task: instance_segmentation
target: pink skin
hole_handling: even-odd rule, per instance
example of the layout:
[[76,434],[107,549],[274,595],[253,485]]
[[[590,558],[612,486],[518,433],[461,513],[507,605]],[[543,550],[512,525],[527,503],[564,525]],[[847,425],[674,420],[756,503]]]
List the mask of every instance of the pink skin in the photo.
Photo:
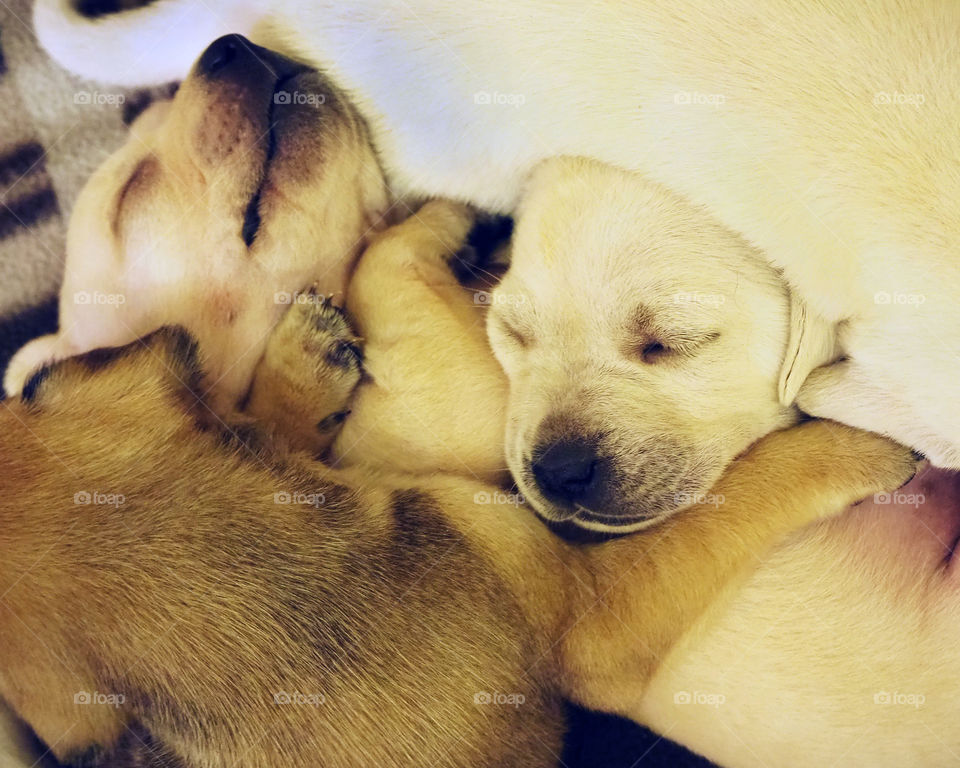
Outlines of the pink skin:
[[957,570],[960,551],[955,552],[960,536],[960,473],[924,466],[909,483],[891,494],[881,494],[865,501],[848,511],[843,522],[860,529],[858,546],[862,546],[869,558],[888,557],[901,561],[906,557],[915,565],[915,569],[952,579]]

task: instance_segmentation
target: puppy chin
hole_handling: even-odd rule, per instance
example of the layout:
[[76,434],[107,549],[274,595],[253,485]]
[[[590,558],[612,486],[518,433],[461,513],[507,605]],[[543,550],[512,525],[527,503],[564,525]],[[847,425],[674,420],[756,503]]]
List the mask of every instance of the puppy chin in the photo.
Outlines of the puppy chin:
[[611,536],[618,536],[641,530],[654,525],[671,514],[672,510],[659,513],[633,515],[615,510],[588,510],[584,508],[564,508],[558,507],[543,499],[535,491],[529,494],[521,483],[521,492],[543,522],[564,538],[574,538],[571,533],[577,529]]
[[559,509],[547,502],[541,508],[536,501],[529,500],[540,517],[551,526],[575,527],[593,532],[615,535],[621,535],[638,531],[652,526],[665,519],[679,509],[668,503],[651,506],[648,498],[642,504],[633,505],[628,503],[620,504],[616,508],[588,509],[580,506],[569,510]]
[[[539,492],[530,470],[522,461],[514,462],[508,456],[508,463],[520,493],[542,521],[564,538],[577,538],[570,533],[577,529],[615,536],[632,532],[651,526],[668,515],[673,509],[646,511],[646,507],[624,504],[615,509],[607,508],[594,510],[575,505],[567,507],[552,503]],[[645,511],[637,513],[637,508]]]

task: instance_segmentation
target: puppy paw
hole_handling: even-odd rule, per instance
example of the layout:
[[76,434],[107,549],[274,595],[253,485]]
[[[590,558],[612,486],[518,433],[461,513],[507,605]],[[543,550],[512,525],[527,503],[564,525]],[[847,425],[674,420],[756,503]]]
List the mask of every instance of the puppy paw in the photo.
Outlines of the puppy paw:
[[363,354],[361,345],[344,313],[327,297],[320,296],[312,290],[299,296],[300,300],[291,306],[273,332],[263,358],[257,368],[245,412],[267,424],[294,448],[321,453],[328,447],[349,411],[349,403],[362,375]]
[[3,378],[3,391],[0,396],[15,397],[20,395],[26,383],[36,371],[42,367],[66,356],[61,349],[65,344],[61,337],[55,334],[35,338],[17,351],[9,362]]
[[906,446],[880,435],[833,422],[821,420],[805,424],[797,428],[814,443],[800,453],[808,459],[807,470],[815,481],[835,490],[842,505],[850,504],[872,495],[895,490],[910,480],[917,471],[919,464],[918,456]]
[[794,515],[792,522],[805,524],[814,520],[842,513],[848,506],[879,493],[889,492],[908,482],[918,469],[917,457],[910,449],[885,437],[829,421],[816,420],[769,435],[757,443],[737,464],[738,473],[731,472],[728,497],[732,498],[735,487],[740,494],[757,493],[782,513]]
[[835,425],[836,429],[843,429],[842,435],[837,438],[844,449],[849,450],[851,457],[851,495],[855,501],[879,493],[889,492],[902,486],[913,478],[922,462],[923,458],[902,444],[877,434],[855,429],[849,429]]

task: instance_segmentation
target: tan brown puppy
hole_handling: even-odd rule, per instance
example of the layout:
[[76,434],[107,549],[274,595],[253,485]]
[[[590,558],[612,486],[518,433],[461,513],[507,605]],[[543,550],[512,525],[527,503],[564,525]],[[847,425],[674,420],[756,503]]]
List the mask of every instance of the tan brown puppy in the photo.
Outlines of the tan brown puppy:
[[124,345],[162,326],[174,324],[186,327],[200,344],[212,401],[218,411],[229,412],[246,393],[271,331],[299,289],[316,282],[323,293],[343,292],[349,271],[388,204],[386,188],[364,124],[345,95],[320,73],[255,45],[226,40],[209,47],[171,101],[154,105],[134,124],[128,143],[112,155],[87,182],[71,214],[57,334],[34,340],[13,358],[3,380],[7,394],[16,394],[39,365],[99,347]]
[[[494,502],[498,489],[454,477],[419,478],[355,469],[332,470],[301,455],[279,452],[250,432],[197,426],[204,407],[194,390],[199,375],[194,345],[184,333],[166,330],[120,350],[90,353],[46,368],[0,416],[0,550],[0,693],[62,759],[85,755],[105,765],[126,765],[154,754],[154,764],[198,766],[548,765],[557,761],[561,724],[559,697],[613,711],[629,711],[665,653],[726,586],[787,532],[842,508],[866,494],[900,485],[914,469],[909,452],[879,437],[819,422],[768,437],[734,466],[714,490],[723,503],[695,506],[647,533],[598,546],[572,547],[553,536],[524,508]],[[322,302],[295,304],[276,331],[305,355],[324,359],[353,338]],[[264,357],[291,365],[297,354]]]

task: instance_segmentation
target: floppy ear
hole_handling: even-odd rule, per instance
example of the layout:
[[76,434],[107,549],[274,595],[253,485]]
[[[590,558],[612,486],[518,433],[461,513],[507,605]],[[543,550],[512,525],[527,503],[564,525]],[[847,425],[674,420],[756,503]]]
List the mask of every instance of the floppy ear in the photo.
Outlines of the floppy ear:
[[780,376],[778,391],[780,403],[785,406],[793,404],[802,385],[812,370],[833,360],[836,356],[836,330],[833,324],[812,311],[809,307],[791,291],[790,300],[790,315],[789,338]]

